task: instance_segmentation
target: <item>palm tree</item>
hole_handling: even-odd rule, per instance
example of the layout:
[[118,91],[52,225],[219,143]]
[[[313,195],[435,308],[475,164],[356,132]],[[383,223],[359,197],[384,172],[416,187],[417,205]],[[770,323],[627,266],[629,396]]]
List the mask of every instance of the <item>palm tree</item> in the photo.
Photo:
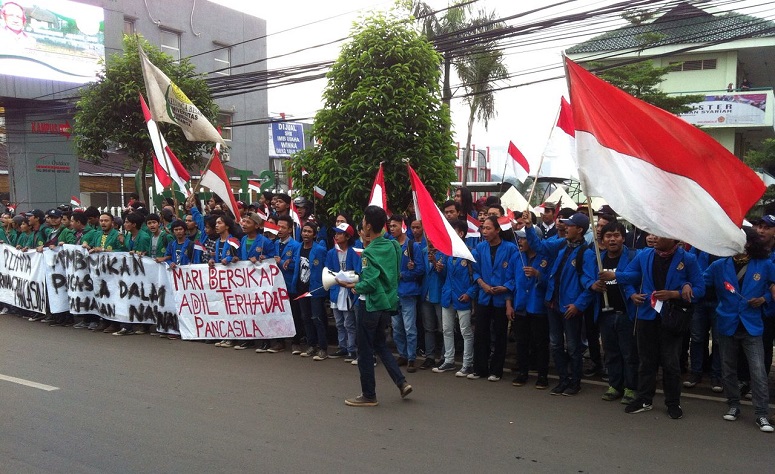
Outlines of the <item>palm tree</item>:
[[467,181],[467,171],[473,128],[475,120],[482,122],[487,130],[489,120],[497,115],[495,105],[493,85],[494,81],[505,80],[508,76],[508,70],[503,61],[503,53],[493,44],[478,47],[476,52],[472,53],[456,62],[456,67],[464,89],[466,93],[463,100],[469,105],[469,113],[466,143],[463,156],[463,164],[462,183],[465,187]]

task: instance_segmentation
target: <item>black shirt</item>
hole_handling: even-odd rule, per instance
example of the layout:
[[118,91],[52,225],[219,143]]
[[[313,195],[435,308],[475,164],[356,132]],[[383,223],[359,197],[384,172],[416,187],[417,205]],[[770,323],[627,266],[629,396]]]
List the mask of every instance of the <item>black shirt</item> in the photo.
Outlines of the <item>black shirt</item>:
[[666,280],[670,265],[674,255],[670,255],[666,257],[660,257],[655,251],[652,268],[652,275],[655,290],[662,290],[666,289]]
[[306,293],[310,289],[309,285],[311,270],[309,259],[312,247],[306,248],[302,245],[299,252],[300,256],[298,279],[296,285],[296,290],[298,294]]
[[[606,282],[606,291],[608,298],[609,306],[615,311],[624,313],[626,311],[626,307],[624,297],[616,279]],[[602,259],[602,263],[603,271],[611,271],[615,272],[621,256],[613,258],[606,255],[606,257]]]

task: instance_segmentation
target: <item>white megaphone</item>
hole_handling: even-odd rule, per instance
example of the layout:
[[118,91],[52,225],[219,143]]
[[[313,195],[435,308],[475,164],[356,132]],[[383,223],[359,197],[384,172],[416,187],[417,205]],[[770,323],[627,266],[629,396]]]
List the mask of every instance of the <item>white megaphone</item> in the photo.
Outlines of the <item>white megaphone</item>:
[[[336,280],[337,274],[332,271],[326,267],[324,267],[322,273],[322,280],[323,288],[327,291],[333,286],[337,284]],[[347,277],[349,281],[353,282],[357,282],[359,280],[359,276],[353,271],[347,271],[343,272]]]

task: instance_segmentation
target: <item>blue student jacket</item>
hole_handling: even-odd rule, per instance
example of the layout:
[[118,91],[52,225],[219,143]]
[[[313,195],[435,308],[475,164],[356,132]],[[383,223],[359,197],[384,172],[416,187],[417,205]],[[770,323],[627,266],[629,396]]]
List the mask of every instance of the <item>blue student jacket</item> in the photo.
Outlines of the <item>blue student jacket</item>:
[[[441,288],[443,284],[443,277],[441,273],[434,268],[436,267],[429,262],[429,251],[426,246],[422,251],[423,259],[425,267],[425,272],[422,284],[421,291],[422,301],[426,301],[433,304],[439,304],[441,300]],[[436,261],[442,261],[444,256],[441,252],[437,251],[435,253]]]
[[[275,257],[281,257],[278,265],[285,281],[286,287],[289,293],[293,294],[295,293],[296,267],[294,259],[296,254],[296,250],[302,244],[290,237],[282,253],[280,251],[281,244],[278,238],[274,241],[275,249]],[[286,261],[290,261],[287,269],[284,269],[284,265]]]
[[253,243],[249,248],[247,244],[248,236],[244,235],[241,240],[240,253],[240,260],[247,260],[254,257],[260,261],[260,256],[264,256],[266,258],[273,258],[275,255],[275,246],[273,242],[261,234],[257,234]]
[[[524,313],[539,314],[546,314],[547,310],[544,302],[550,268],[552,263],[551,259],[545,255],[536,253],[532,259],[523,252],[516,252],[512,259],[512,264],[515,269],[515,287],[513,309],[520,315],[524,315]],[[538,276],[528,278],[523,270],[523,266],[529,266],[535,269],[539,272]]]
[[[582,246],[571,249],[567,247],[566,239],[540,239],[537,235],[533,226],[525,229],[528,242],[531,248],[538,253],[549,256],[553,258],[553,264],[547,276],[547,286],[544,301],[551,302],[556,291],[559,305],[558,311],[563,312],[572,304],[582,311],[586,310],[594,301],[594,293],[590,288],[597,279],[597,269],[595,252],[587,247],[582,259],[583,268],[580,273],[575,266],[577,255]],[[559,268],[567,251],[571,251],[562,268]],[[559,274],[559,288],[556,288],[556,282]]]
[[[423,261],[423,253],[420,245],[407,238],[401,248],[402,252],[398,292],[398,297],[420,296],[422,287],[422,280],[425,273],[425,265]],[[408,244],[413,245],[413,255],[414,269],[408,269],[409,258]]]
[[[317,243],[313,243],[309,256],[310,271],[309,290],[312,296],[324,298],[326,293],[322,286],[322,272],[325,265],[327,251],[324,245]],[[299,244],[294,251],[294,292],[295,290],[295,284],[300,272],[300,265],[301,261],[300,254],[303,244]]]
[[[331,249],[326,253],[325,267],[336,274],[341,270],[350,271],[355,271],[355,273],[360,274],[362,262],[361,258],[355,251],[353,247],[348,247],[345,259],[345,267],[340,269],[340,264],[338,252],[336,248]],[[337,285],[333,285],[329,291],[329,298],[333,303],[337,300],[341,286]],[[357,295],[352,296],[357,300]]]
[[[631,296],[637,292],[634,286],[617,281],[619,290],[622,294],[625,304],[627,314],[630,320],[635,320],[637,305],[631,300]],[[624,248],[617,265],[616,271],[623,270],[630,264],[631,252],[626,246]],[[603,302],[603,295],[597,292],[597,298],[595,310],[595,321],[597,321]],[[601,253],[601,262],[606,258],[608,251],[606,250]],[[636,258],[638,253],[637,250],[632,252],[632,259]],[[643,304],[648,304],[648,302],[644,302]]]
[[[642,293],[646,295],[644,304],[639,306],[637,319],[654,320],[657,314],[650,302],[652,293],[656,290],[653,278],[653,263],[655,252],[653,248],[647,248],[640,251],[624,270],[615,271],[617,282],[632,285],[638,293]],[[666,278],[666,285],[664,289],[681,292],[684,285],[689,284],[692,288],[694,297],[691,302],[697,302],[705,293],[705,284],[696,259],[693,255],[681,248],[678,248],[672,258]]]
[[[442,273],[443,281],[441,296],[441,306],[447,308],[452,307],[456,310],[471,310],[471,302],[477,298],[479,288],[473,277],[473,263],[459,257],[444,256],[442,261],[443,263],[443,269]],[[466,293],[470,299],[467,303],[461,302],[458,298]],[[479,260],[474,249],[472,253],[476,260]]]
[[[708,288],[715,287],[719,302],[716,311],[717,316],[716,323],[718,332],[725,336],[732,336],[741,322],[750,335],[759,336],[763,334],[763,323],[762,319],[764,306],[756,308],[749,305],[747,301],[752,298],[764,297],[767,303],[772,303],[772,297],[768,287],[775,281],[775,265],[769,259],[752,259],[748,264],[742,283],[742,287],[739,285],[732,257],[726,257],[712,263],[704,273],[704,282]],[[734,287],[736,294],[726,288],[726,282]]]
[[509,289],[509,292],[493,295],[488,294],[480,289],[478,293],[478,303],[482,305],[491,305],[501,308],[505,307],[507,298],[511,299],[515,286],[515,269],[511,262],[514,254],[518,252],[517,246],[512,242],[502,240],[496,252],[494,263],[492,262],[489,242],[485,241],[477,245],[476,252],[478,256],[474,265],[474,282],[482,278],[485,283],[491,286],[503,286]]

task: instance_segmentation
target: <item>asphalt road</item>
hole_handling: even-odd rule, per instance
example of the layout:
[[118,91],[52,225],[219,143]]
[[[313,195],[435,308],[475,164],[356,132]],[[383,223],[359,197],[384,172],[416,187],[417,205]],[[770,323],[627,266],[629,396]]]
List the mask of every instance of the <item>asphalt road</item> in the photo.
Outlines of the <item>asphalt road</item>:
[[[579,397],[557,397],[529,386],[513,387],[507,374],[501,382],[474,381],[423,371],[407,376],[415,391],[403,401],[380,364],[377,368],[378,408],[346,408],[344,398],[360,393],[357,368],[338,359],[316,362],[286,353],[264,354],[146,336],[117,337],[69,328],[50,327],[5,314],[0,319],[0,473],[76,473],[323,472],[679,472],[775,472],[775,434],[760,433],[754,424],[751,406],[744,406],[742,417],[733,423],[720,418],[727,408],[721,399],[683,398],[684,420],[669,420],[658,394],[654,411],[627,416],[620,405],[599,400],[604,388],[586,382]],[[2,377],[14,377],[59,388],[48,391],[8,381]]]

